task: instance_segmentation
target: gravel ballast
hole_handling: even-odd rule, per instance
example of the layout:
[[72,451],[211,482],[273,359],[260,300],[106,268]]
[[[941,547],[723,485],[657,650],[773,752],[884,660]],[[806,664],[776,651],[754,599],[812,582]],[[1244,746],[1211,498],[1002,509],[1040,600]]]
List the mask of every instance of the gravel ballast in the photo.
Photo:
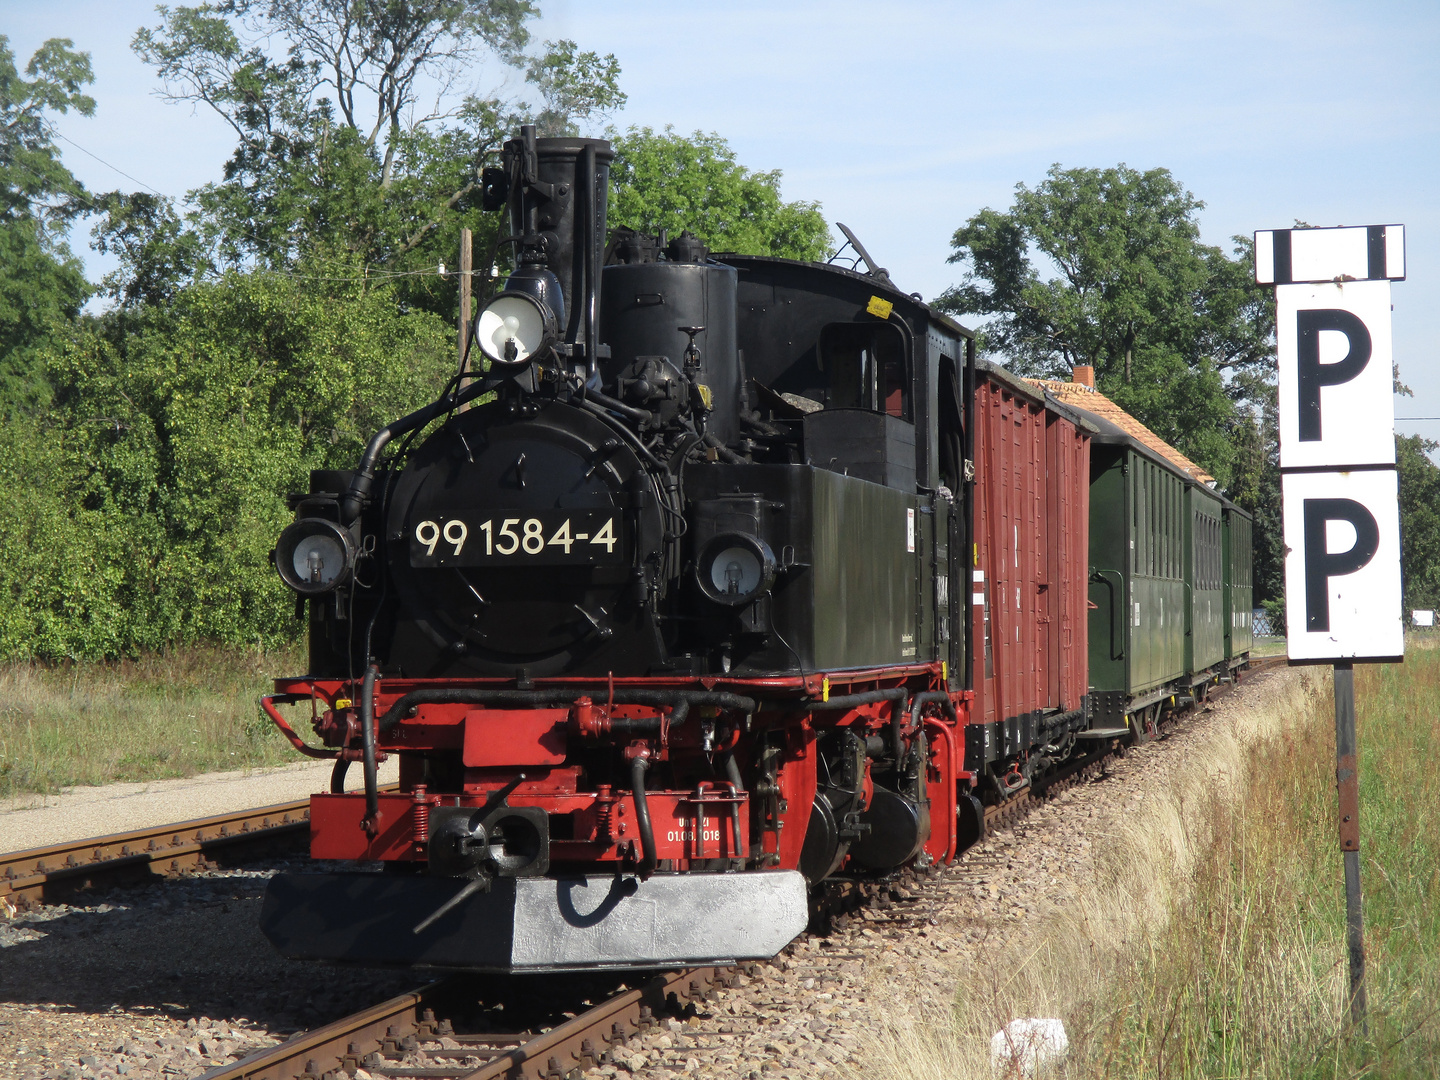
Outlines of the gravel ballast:
[[[772,964],[757,966],[733,988],[718,989],[687,1019],[671,1019],[614,1052],[612,1061],[587,1072],[589,1077],[809,1077],[866,1074],[887,1025],[947,1008],[967,978],[1007,951],[1016,955],[1050,912],[1083,892],[1096,867],[1096,852],[1121,815],[1133,813],[1200,741],[1190,737],[1282,691],[1299,673],[1282,670],[1254,680],[1178,726],[1175,736],[1138,749],[1110,765],[1103,780],[1081,783],[1043,802],[1016,826],[971,849],[955,867],[909,887],[893,887],[826,937],[804,937]],[[0,1075],[22,1078],[186,1077],[422,984],[424,976],[323,968],[276,958],[256,928],[260,898],[274,862],[261,869],[208,872],[179,882],[103,894],[88,906],[47,907],[0,924]]]

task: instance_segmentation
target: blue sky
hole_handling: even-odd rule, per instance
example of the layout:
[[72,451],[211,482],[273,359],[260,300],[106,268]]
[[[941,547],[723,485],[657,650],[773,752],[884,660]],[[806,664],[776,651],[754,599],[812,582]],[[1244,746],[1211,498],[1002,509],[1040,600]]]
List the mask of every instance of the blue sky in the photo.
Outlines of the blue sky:
[[[1207,205],[1200,218],[1206,241],[1227,246],[1230,235],[1306,221],[1314,225],[1404,223],[1409,279],[1393,287],[1396,360],[1416,397],[1396,402],[1399,416],[1440,417],[1440,36],[1440,6],[1432,3],[1237,2],[791,3],[543,0],[536,39],[568,37],[620,60],[629,104],[614,122],[719,132],[751,169],[783,169],[785,197],[820,200],[828,220],[847,223],[904,289],[933,296],[957,278],[947,259],[952,231],[981,207],[1008,207],[1016,183],[1036,184],[1050,165],[1166,167]],[[217,176],[233,144],[225,125],[207,113],[156,99],[154,75],[128,49],[136,27],[157,22],[149,3],[60,0],[46,5],[0,0],[0,26],[21,64],[49,36],[66,36],[94,56],[96,117],[64,117],[58,129],[72,141],[148,186],[174,197]],[[66,162],[86,184],[101,190],[134,184],[65,142]],[[1440,423],[1398,423],[1399,429],[1440,439]],[[492,70],[481,75],[484,89],[505,75]],[[94,274],[103,263],[86,252]]]

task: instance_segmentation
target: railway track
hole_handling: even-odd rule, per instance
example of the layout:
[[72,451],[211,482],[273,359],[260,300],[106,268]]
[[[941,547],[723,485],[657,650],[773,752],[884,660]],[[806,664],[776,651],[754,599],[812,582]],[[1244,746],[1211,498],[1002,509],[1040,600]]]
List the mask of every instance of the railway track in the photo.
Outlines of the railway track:
[[0,855],[0,898],[17,907],[56,902],[83,889],[131,881],[173,876],[212,866],[221,860],[254,853],[256,849],[303,841],[309,830],[309,799],[237,812]]
[[629,1040],[651,1031],[663,1015],[683,1013],[686,1007],[704,998],[716,984],[733,985],[735,969],[702,967],[662,974],[627,988],[543,1031],[493,1032],[484,999],[477,995],[478,981],[457,977],[428,985],[203,1074],[202,1080],[330,1080],[342,1070],[351,1075],[359,1068],[397,1080],[490,1080],[501,1077],[537,1080],[569,1080],[588,1068],[608,1062]]

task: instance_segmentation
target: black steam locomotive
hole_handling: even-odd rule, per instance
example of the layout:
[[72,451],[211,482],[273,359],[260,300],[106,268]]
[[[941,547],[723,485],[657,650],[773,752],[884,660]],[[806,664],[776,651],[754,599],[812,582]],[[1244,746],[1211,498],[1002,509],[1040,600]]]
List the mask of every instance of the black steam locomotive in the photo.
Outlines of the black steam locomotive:
[[[896,288],[855,242],[858,268],[708,252],[698,240],[605,229],[610,146],[595,139],[539,139],[526,127],[484,177],[487,207],[507,211],[516,269],[475,319],[471,363],[434,403],[376,433],[354,472],[315,472],[275,550],[277,570],[309,607],[310,673],[280,680],[262,705],[302,752],[336,760],[332,790],[311,799],[313,872],[278,874],[268,889],[261,926],[285,955],[345,962],[506,971],[652,966],[770,957],[806,925],[808,888],[830,876],[881,878],[907,866],[948,862],[983,832],[983,809],[1126,729],[1089,730],[1087,646],[1089,423],[1082,412],[974,357],[973,334]],[[307,746],[276,707],[307,702],[323,747]],[[380,789],[376,765],[398,754],[399,789]],[[364,767],[364,790],[345,790],[351,762]]]

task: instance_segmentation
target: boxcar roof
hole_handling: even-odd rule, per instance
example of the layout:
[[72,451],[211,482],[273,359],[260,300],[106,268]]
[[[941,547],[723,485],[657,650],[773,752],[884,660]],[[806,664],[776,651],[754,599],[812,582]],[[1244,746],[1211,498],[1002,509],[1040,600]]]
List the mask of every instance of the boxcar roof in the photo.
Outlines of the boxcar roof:
[[1093,415],[1076,408],[1052,394],[1032,380],[1018,376],[1002,366],[983,360],[976,360],[975,367],[978,372],[1038,405],[1042,405],[1073,423],[1092,436],[1100,430]]

